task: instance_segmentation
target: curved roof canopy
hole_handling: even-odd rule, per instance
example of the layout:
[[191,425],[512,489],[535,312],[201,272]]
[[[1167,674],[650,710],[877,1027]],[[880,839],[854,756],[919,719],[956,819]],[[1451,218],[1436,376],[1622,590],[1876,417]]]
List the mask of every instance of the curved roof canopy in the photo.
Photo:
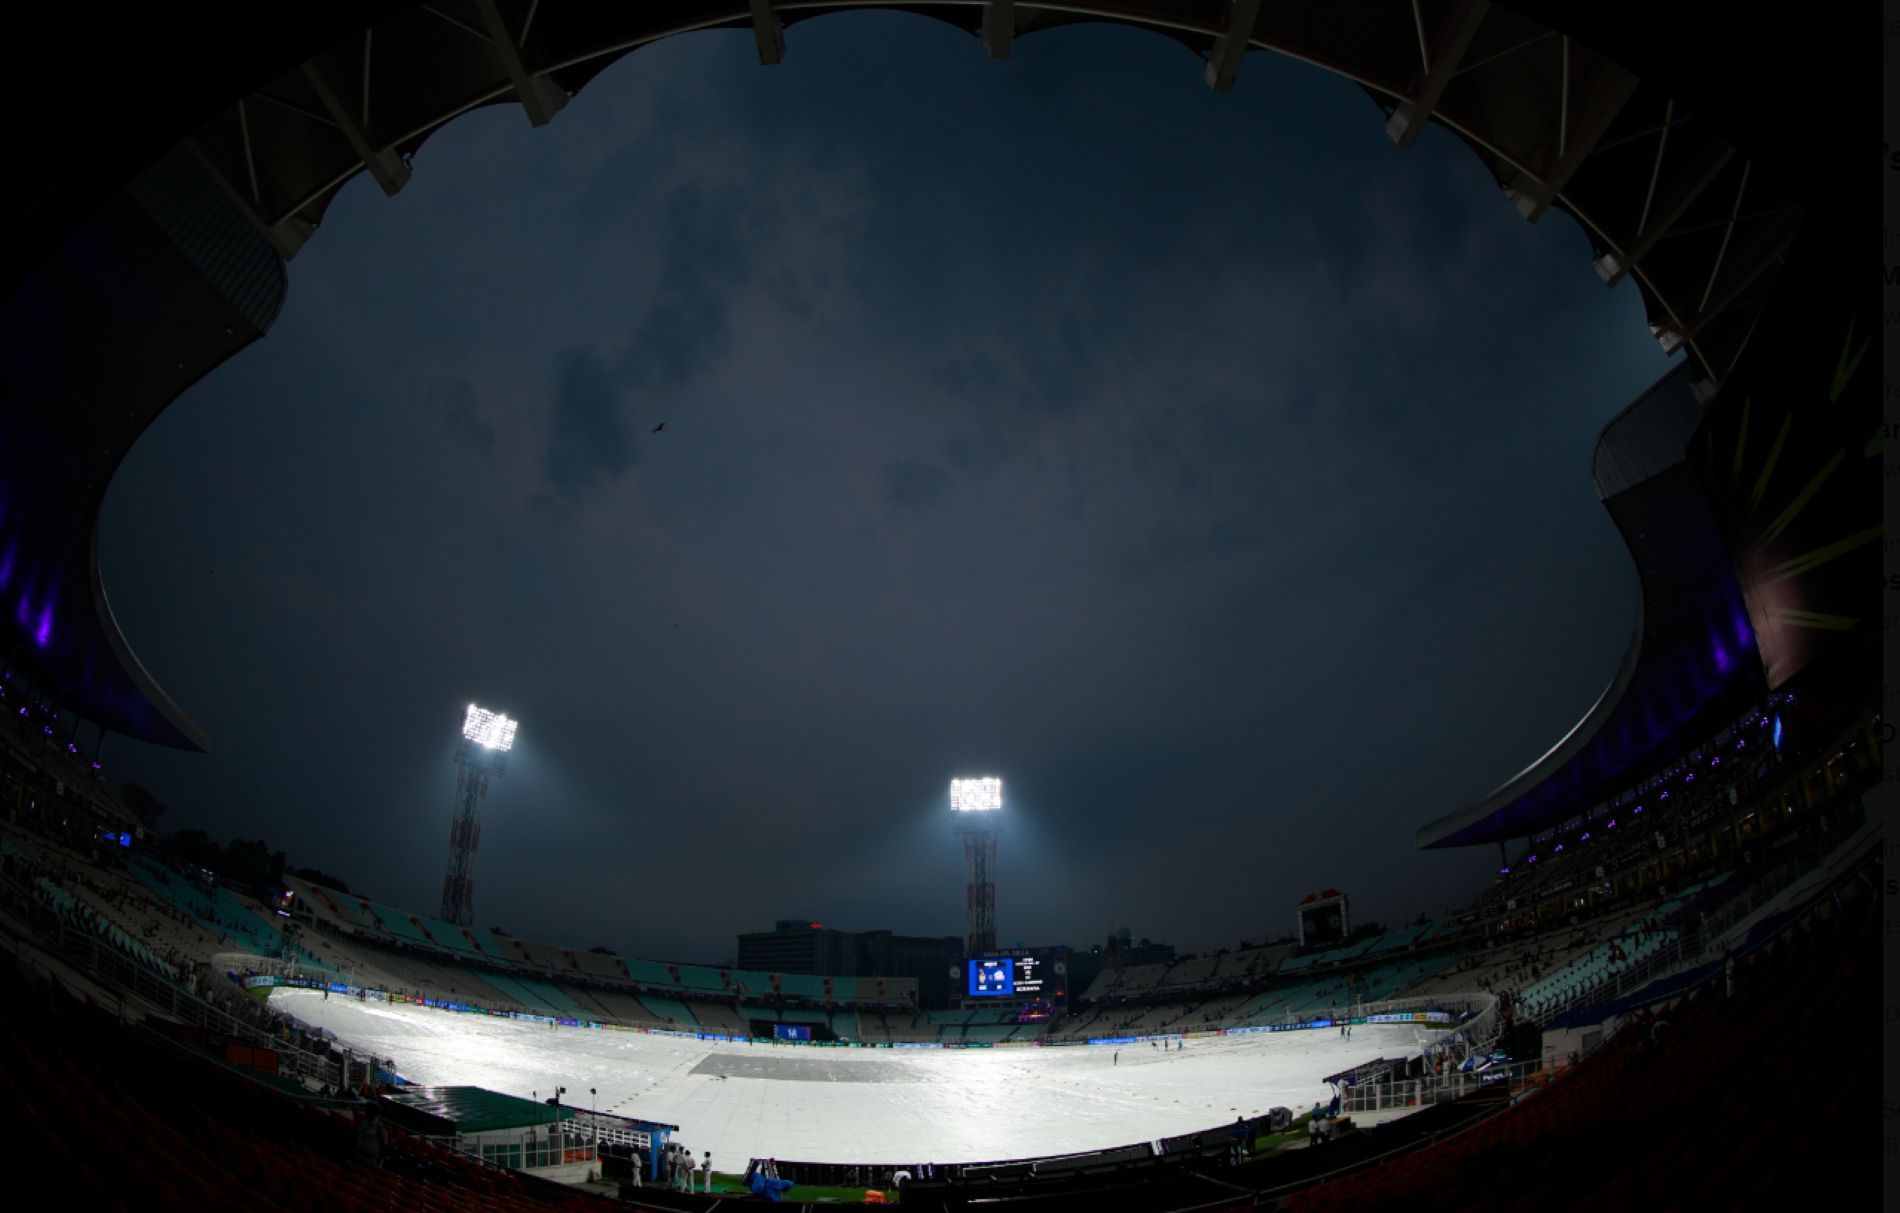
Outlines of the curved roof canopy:
[[1601,496],[1639,569],[1640,611],[1625,655],[1606,689],[1582,720],[1548,752],[1479,801],[1417,830],[1417,843],[1426,849],[1518,839],[1610,798],[1634,780],[1666,765],[1703,736],[1727,724],[1766,692],[1759,653],[1728,548],[1684,450],[1702,417],[1683,366],[1676,368],[1608,424],[1597,442],[1593,471]]

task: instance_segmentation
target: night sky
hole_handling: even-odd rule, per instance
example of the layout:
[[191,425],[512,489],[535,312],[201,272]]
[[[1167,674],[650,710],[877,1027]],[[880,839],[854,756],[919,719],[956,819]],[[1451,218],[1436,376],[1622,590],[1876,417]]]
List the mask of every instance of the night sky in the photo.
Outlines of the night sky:
[[1635,573],[1587,474],[1601,424],[1667,369],[1632,287],[1604,290],[1568,217],[1525,224],[1464,146],[1440,127],[1401,153],[1357,86],[1295,61],[1250,56],[1233,96],[1213,95],[1182,47],[1136,30],[1084,27],[1022,39],[1003,63],[951,28],[900,14],[857,14],[798,25],[780,67],[759,68],[749,31],[694,35],[636,52],[537,132],[514,105],[471,113],[431,139],[397,199],[355,179],[290,270],[290,298],[273,333],[169,408],[132,453],[108,492],[100,555],[114,611],[143,663],[213,738],[209,756],[109,741],[107,774],[150,786],[171,808],[165,825],[256,837],[380,900],[434,914],[440,900],[461,712],[475,699],[523,722],[508,774],[490,793],[476,871],[478,927],[650,957],[718,961],[780,916],[930,935],[963,933],[962,851],[948,824],[947,779],[994,772],[1007,784],[997,916],[1001,942],[1088,946],[1117,926],[1191,951],[1291,931],[1296,900],[1327,884],[1352,894],[1356,918],[1402,920],[1466,903],[1488,883],[1496,851],[1416,852],[1414,828],[1491,790],[1557,741],[1608,683],[1635,619]]

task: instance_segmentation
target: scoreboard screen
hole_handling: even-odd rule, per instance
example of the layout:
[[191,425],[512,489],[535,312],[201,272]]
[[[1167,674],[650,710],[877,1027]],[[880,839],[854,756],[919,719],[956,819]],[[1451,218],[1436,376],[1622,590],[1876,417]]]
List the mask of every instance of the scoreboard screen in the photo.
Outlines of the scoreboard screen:
[[1061,982],[1055,979],[1047,956],[1036,952],[1021,951],[1009,953],[978,955],[969,959],[967,969],[967,995],[972,998],[1041,999],[1061,995]]
[[1327,894],[1310,897],[1300,905],[1298,916],[1298,937],[1303,948],[1325,947],[1343,943],[1349,938],[1351,928],[1348,901],[1345,894],[1329,890]]

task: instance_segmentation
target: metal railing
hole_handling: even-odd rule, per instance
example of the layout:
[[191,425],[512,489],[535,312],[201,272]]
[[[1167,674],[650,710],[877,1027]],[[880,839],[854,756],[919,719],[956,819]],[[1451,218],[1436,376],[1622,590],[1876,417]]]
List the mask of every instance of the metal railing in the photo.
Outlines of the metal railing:
[[1477,1071],[1449,1070],[1442,1074],[1433,1074],[1381,1083],[1360,1084],[1345,1089],[1341,1096],[1341,1113],[1361,1113],[1397,1109],[1420,1109],[1504,1086],[1514,1095],[1536,1085],[1542,1059],[1528,1059]]
[[13,927],[20,942],[87,978],[120,1001],[117,1009],[122,1015],[132,1003],[167,1021],[213,1033],[235,1042],[271,1049],[278,1055],[280,1072],[326,1085],[341,1084],[343,1065],[282,1039],[266,1029],[235,1017],[115,948],[105,940],[73,924],[10,877],[0,875],[0,911]]
[[1716,942],[1727,932],[1750,917],[1789,888],[1820,871],[1832,857],[1845,852],[1858,835],[1844,834],[1808,847],[1780,861],[1716,909],[1683,926],[1667,946],[1638,963],[1608,975],[1604,981],[1532,1016],[1539,1025],[1547,1024],[1572,1010],[1613,1001],[1638,991],[1650,984],[1716,958]]

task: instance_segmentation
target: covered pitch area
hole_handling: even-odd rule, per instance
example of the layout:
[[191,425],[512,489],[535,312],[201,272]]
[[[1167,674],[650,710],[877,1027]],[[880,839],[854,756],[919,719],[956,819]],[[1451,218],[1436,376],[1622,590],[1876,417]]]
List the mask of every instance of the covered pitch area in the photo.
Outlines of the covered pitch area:
[[1191,1040],[1178,1051],[1138,1044],[1008,1049],[849,1049],[715,1042],[664,1034],[549,1027],[543,1022],[464,1014],[405,1004],[366,1003],[305,990],[282,990],[272,1004],[355,1047],[395,1060],[398,1073],[418,1084],[474,1085],[544,1100],[564,1086],[569,1104],[680,1125],[678,1140],[698,1153],[711,1150],[717,1168],[737,1170],[751,1157],[854,1164],[954,1163],[1038,1157],[1130,1145],[1213,1128],[1281,1106],[1300,1112],[1333,1095],[1323,1078],[1364,1061],[1414,1055],[1419,1049],[1411,1026],[1363,1025],[1347,1040],[1326,1029]]

